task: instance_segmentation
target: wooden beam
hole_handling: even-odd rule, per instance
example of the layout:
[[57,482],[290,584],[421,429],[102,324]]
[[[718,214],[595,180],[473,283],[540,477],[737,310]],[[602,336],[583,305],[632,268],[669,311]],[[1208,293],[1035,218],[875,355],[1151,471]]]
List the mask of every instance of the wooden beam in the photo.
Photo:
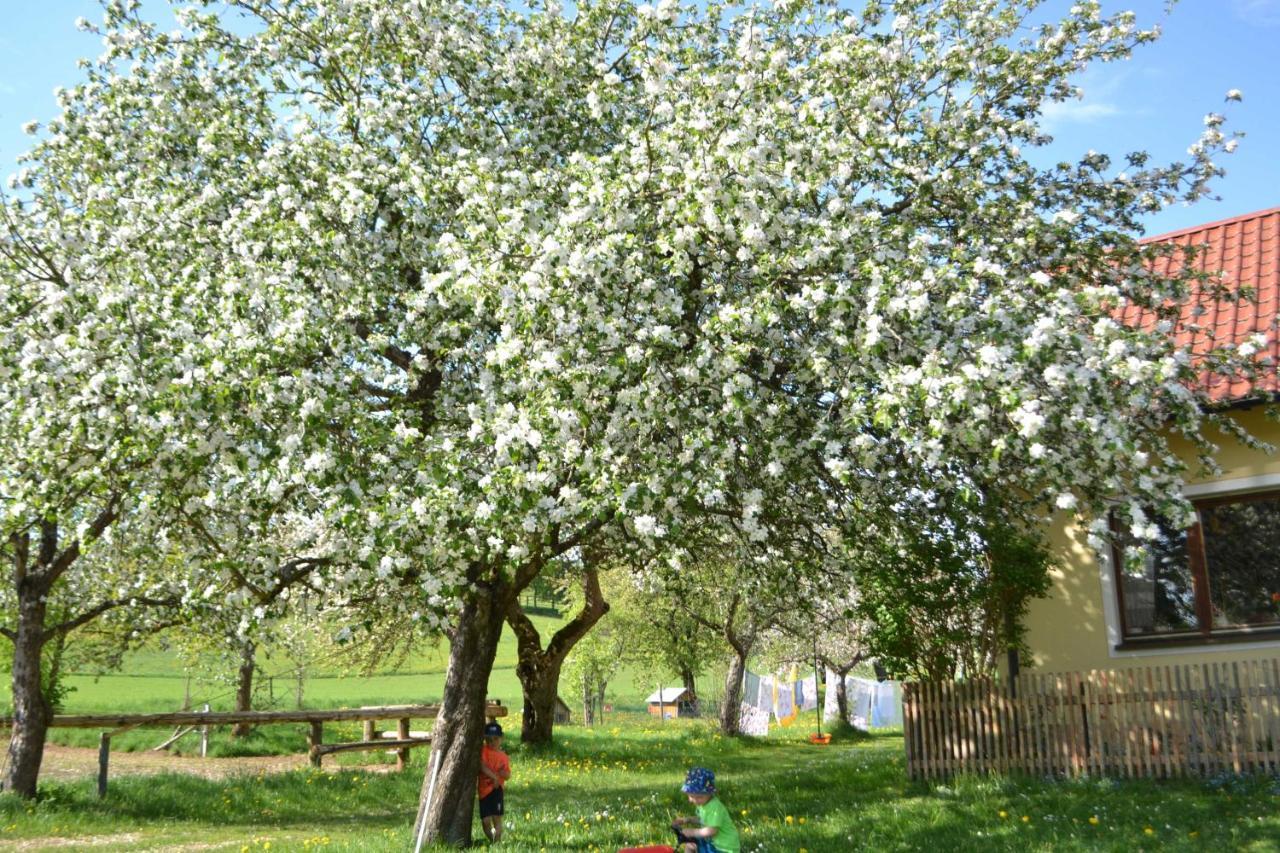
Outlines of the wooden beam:
[[[432,718],[438,715],[440,705],[406,705],[320,710],[217,712],[171,712],[148,714],[54,715],[49,727],[113,729],[117,728],[221,725],[245,722],[254,724],[331,722],[373,719],[417,719]],[[485,711],[486,717],[506,717],[509,711],[504,706],[490,704]],[[12,727],[12,717],[0,717],[0,728]]]
[[352,751],[371,751],[384,750],[407,751],[413,747],[427,745],[432,741],[430,737],[424,738],[388,739],[342,743],[321,744],[314,748],[314,753],[321,755],[326,755],[334,753]]

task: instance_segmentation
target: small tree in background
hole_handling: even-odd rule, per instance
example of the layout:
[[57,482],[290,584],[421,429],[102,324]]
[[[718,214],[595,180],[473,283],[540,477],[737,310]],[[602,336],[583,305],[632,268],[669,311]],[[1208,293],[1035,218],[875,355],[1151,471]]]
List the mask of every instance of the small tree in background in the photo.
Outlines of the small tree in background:
[[835,677],[835,683],[826,683],[826,689],[834,692],[841,720],[849,720],[849,713],[846,677],[857,667],[870,659],[870,635],[874,627],[858,612],[859,597],[852,578],[843,574],[825,583],[813,584],[811,593],[799,599],[802,605],[783,613],[763,639],[761,650],[763,659],[774,663],[795,662],[816,665],[821,671],[829,670]]
[[575,644],[565,659],[561,681],[580,699],[584,724],[591,725],[603,717],[606,693],[609,684],[628,660],[629,638],[619,628],[612,615],[605,615],[594,628]]
[[931,680],[990,675],[1010,648],[1025,652],[1023,617],[1031,600],[1049,591],[1051,559],[1041,534],[1013,522],[997,502],[982,502],[972,493],[945,504],[920,497],[914,506],[901,505],[898,523],[869,542],[854,558],[859,590],[853,611],[868,624],[867,651],[896,676]]
[[[555,590],[557,599],[575,614],[549,636],[544,649],[539,631],[517,599],[509,604],[506,620],[516,637],[518,658],[516,673],[521,683],[523,698],[521,742],[530,745],[546,745],[552,738],[557,694],[562,668],[575,647],[586,638],[610,608],[601,591],[600,572],[607,567],[602,544],[587,544],[561,559],[563,563],[578,563],[561,576],[562,584]],[[589,684],[599,684],[602,693],[604,680],[580,659],[579,670],[583,676],[584,692]],[[590,703],[584,699],[584,716],[589,716]]]

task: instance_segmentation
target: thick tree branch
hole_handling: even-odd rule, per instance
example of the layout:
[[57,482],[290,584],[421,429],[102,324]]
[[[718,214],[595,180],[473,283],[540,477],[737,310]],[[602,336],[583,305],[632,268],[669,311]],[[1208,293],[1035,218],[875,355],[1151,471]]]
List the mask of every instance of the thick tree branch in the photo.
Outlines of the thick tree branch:
[[609,604],[605,601],[600,587],[598,569],[588,568],[582,579],[582,587],[584,594],[584,601],[582,607],[576,616],[555,633],[547,646],[546,653],[548,657],[560,659],[566,656],[569,652],[609,610]]
[[11,534],[10,541],[14,556],[14,583],[15,589],[20,587],[26,577],[29,561],[30,536],[26,531]]
[[[48,583],[52,584],[79,558],[81,551],[81,539],[76,539],[55,558],[50,557],[49,563],[45,561],[45,536],[42,534],[41,564],[50,566],[46,570],[48,577]],[[96,539],[118,518],[120,498],[116,493],[109,498],[106,505],[90,524],[87,531],[89,538]],[[56,524],[47,522],[41,527],[52,527],[51,548],[56,551],[57,537]]]
[[47,628],[41,633],[42,643],[54,637],[65,634],[97,618],[110,610],[125,606],[160,607],[175,607],[180,603],[177,597],[158,598],[144,597],[131,597],[103,601],[73,618]]

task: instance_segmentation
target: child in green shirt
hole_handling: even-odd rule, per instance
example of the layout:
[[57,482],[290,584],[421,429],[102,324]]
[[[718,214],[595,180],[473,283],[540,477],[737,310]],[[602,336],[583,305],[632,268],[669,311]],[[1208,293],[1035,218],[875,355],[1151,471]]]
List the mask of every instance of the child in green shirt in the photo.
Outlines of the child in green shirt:
[[689,771],[681,789],[696,808],[696,817],[677,818],[672,824],[685,853],[740,853],[741,848],[739,835],[725,806],[716,795],[715,778],[712,770],[696,767]]

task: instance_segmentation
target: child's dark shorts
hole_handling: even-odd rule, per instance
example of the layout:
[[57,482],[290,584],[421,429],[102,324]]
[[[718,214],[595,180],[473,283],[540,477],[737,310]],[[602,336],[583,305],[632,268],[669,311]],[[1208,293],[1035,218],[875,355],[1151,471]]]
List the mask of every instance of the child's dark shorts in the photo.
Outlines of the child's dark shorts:
[[479,800],[480,818],[494,817],[503,815],[504,807],[504,789],[500,787],[495,787],[491,793]]

